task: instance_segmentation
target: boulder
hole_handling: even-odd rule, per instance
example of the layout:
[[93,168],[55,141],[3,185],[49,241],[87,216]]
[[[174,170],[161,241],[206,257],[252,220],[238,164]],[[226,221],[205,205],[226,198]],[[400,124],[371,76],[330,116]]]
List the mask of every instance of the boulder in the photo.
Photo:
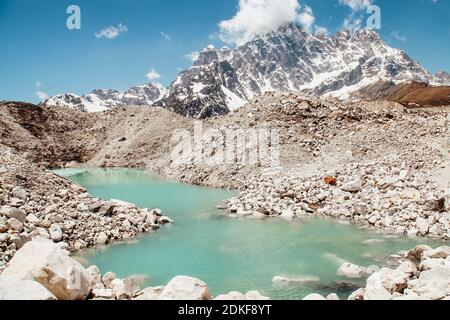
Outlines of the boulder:
[[49,233],[51,238],[54,242],[58,242],[62,240],[63,238],[63,234],[61,226],[58,224],[52,224],[49,229]]
[[134,300],[143,300],[145,301],[158,300],[160,296],[164,289],[165,288],[161,286],[159,287],[147,288],[141,291]]
[[423,256],[425,258],[433,258],[440,259],[438,258],[446,259],[449,255],[450,257],[450,247],[446,246],[442,246],[435,249],[424,251]]
[[258,301],[265,300],[270,300],[270,298],[262,295],[260,292],[256,291],[250,291],[245,294],[245,299],[248,300]]
[[92,289],[105,289],[105,285],[103,284],[100,269],[96,266],[95,265],[88,268],[87,267],[87,272],[88,272],[91,279],[91,285]]
[[18,251],[10,262],[9,267],[3,271],[3,275],[8,276],[15,277],[19,280],[34,280],[42,285],[56,297],[61,300],[85,300],[91,291],[91,280],[89,274],[82,265],[70,257],[67,251],[62,249],[61,245],[56,244],[49,240],[44,238],[34,238],[33,241],[26,243],[21,250]]
[[444,266],[445,264],[445,259],[428,258],[423,260],[422,261],[420,265],[420,270],[423,271],[430,270],[436,268],[440,266]]
[[430,299],[441,299],[449,294],[450,282],[450,267],[446,266],[439,266],[431,270],[427,270],[422,272],[417,280],[410,283],[411,289],[422,297]]
[[420,262],[420,261],[422,258],[423,253],[426,251],[432,250],[432,248],[428,246],[424,245],[419,245],[421,246],[416,246],[414,249],[410,250],[407,254],[407,258],[411,260],[413,262]]
[[213,300],[232,301],[241,301],[246,300],[245,295],[239,292],[231,291],[233,292],[231,292],[227,294],[223,294],[218,296]]
[[429,231],[429,224],[427,220],[419,217],[416,220],[416,225],[420,235],[425,236]]
[[40,284],[32,280],[24,279],[20,279],[16,277],[12,276],[0,275],[0,300],[24,300],[28,301],[33,300],[33,301],[40,300],[56,300],[56,297],[48,290]]
[[202,281],[198,279],[186,276],[177,276],[170,281],[161,294],[159,300],[210,300],[211,297],[208,286]]
[[37,226],[38,225],[40,224],[40,219],[35,216],[35,215],[31,213],[32,214],[30,214],[26,217],[26,221],[32,224]]
[[338,269],[337,273],[339,276],[343,276],[349,278],[361,278],[367,275],[367,269],[363,267],[353,264],[349,263],[345,263]]
[[18,232],[22,232],[24,228],[24,226],[20,221],[15,218],[11,218],[6,221],[6,225],[8,229],[14,231]]
[[362,182],[360,178],[356,179],[343,185],[341,188],[344,191],[354,193],[360,192],[362,189]]
[[28,196],[28,193],[22,188],[18,186],[17,186],[12,189],[12,193],[13,197],[17,198],[21,200],[26,201]]
[[364,300],[365,293],[365,289],[363,288],[361,288],[355,291],[349,296],[348,300],[356,300],[361,301],[359,300]]
[[14,218],[21,222],[22,224],[24,223],[26,218],[26,214],[23,210],[11,207],[9,207],[5,206],[7,207],[2,207],[0,210],[0,214],[6,215],[5,216],[9,219]]
[[327,300],[326,298],[319,294],[314,293],[309,295],[304,298],[303,299],[303,300],[308,301],[318,301]]
[[416,266],[413,262],[409,261],[405,261],[400,264],[400,266],[395,269],[405,274],[409,277],[412,277],[418,274],[418,270]]
[[117,277],[115,273],[111,272],[108,272],[104,274],[102,278],[102,281],[106,288],[112,289],[112,283]]
[[8,228],[5,221],[1,219],[0,220],[0,233],[5,233],[8,229]]
[[105,234],[107,233],[101,232],[97,235],[96,240],[96,244],[99,245],[103,245],[107,244],[107,243],[109,239],[109,237]]
[[93,289],[92,292],[92,297],[95,299],[100,299],[113,300],[115,299],[115,295],[112,289]]
[[326,299],[329,301],[339,301],[340,299],[338,295],[334,293],[332,293],[328,295]]

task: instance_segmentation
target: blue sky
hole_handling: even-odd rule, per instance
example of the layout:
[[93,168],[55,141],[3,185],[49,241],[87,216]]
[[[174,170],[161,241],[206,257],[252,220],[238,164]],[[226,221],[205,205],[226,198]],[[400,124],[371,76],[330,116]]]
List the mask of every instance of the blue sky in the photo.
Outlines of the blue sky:
[[[190,53],[198,51],[210,44],[220,47],[225,45],[219,23],[233,18],[239,9],[237,0],[70,0],[0,0],[0,99],[39,102],[38,93],[52,95],[65,92],[80,94],[87,93],[96,88],[113,88],[122,90],[131,86],[149,82],[148,77],[165,85],[169,84],[180,70],[187,68],[192,62],[185,57]],[[433,73],[442,69],[450,71],[450,0],[300,0],[301,6],[299,11],[314,17],[313,26],[325,27],[330,35],[342,29],[345,19],[368,18],[364,9],[358,10],[357,6],[372,2],[381,8],[382,18],[382,28],[378,31],[386,41],[395,47],[403,49]],[[71,3],[81,7],[81,30],[68,30],[66,26],[67,15],[66,10]],[[101,31],[114,26],[119,35],[110,39],[102,35]],[[240,0],[244,1],[280,1],[292,4],[293,0]],[[251,26],[271,19],[261,19]],[[244,16],[244,25],[248,17]]]

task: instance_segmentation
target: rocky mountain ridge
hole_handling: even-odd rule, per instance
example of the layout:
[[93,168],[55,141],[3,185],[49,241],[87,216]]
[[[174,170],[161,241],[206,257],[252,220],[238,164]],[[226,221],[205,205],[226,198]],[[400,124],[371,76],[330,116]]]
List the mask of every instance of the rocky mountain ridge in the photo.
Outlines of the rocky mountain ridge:
[[124,93],[113,90],[94,90],[91,94],[80,97],[71,94],[56,96],[44,101],[44,105],[54,106],[64,105],[84,111],[100,111],[121,105],[132,104],[142,106],[155,104],[185,116],[203,118],[226,114],[242,106],[255,97],[268,91],[301,91],[309,95],[334,97],[344,100],[351,100],[360,91],[379,82],[391,82],[395,84],[415,82],[437,85],[450,84],[450,77],[448,73],[442,72],[432,75],[403,51],[391,47],[382,40],[377,32],[367,29],[353,33],[342,31],[332,36],[307,34],[300,26],[289,24],[234,49],[225,48],[215,49],[211,46],[204,49],[191,67],[179,74],[166,91],[162,88],[151,84],[133,88]]

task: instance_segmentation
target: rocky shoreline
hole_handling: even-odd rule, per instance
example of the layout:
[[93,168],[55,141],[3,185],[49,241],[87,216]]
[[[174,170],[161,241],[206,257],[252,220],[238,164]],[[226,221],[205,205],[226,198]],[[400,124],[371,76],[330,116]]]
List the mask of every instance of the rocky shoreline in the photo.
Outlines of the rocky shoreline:
[[[36,237],[21,248],[11,261],[9,266],[0,276],[0,300],[148,300],[212,300],[213,298],[206,283],[198,279],[187,276],[178,276],[172,279],[166,286],[141,289],[136,278],[119,279],[114,273],[108,272],[102,275],[97,265],[86,268],[69,256],[66,243],[56,243],[46,238]],[[217,296],[215,300],[268,300],[257,291],[251,291],[245,294],[234,292]]]
[[163,216],[160,209],[141,209],[134,205],[117,200],[105,201],[91,197],[84,188],[25,160],[10,149],[3,147],[0,151],[0,274],[19,249],[36,237],[42,237],[50,239],[56,243],[65,243],[70,251],[76,251],[95,246],[100,246],[119,241],[123,241],[134,238],[139,234],[158,230],[161,225],[172,222],[168,217]]
[[[281,167],[265,168],[261,164],[249,165],[234,164],[212,167],[205,165],[172,166],[170,156],[173,146],[170,141],[171,132],[179,127],[193,131],[193,120],[179,117],[165,110],[129,107],[96,115],[91,120],[72,111],[27,106],[24,110],[8,104],[0,110],[8,121],[0,123],[2,141],[0,155],[0,275],[19,250],[31,244],[33,239],[43,237],[57,243],[65,243],[70,252],[90,247],[135,238],[139,233],[155,231],[163,224],[172,222],[158,209],[140,209],[134,205],[115,200],[105,201],[93,198],[82,188],[44,169],[51,164],[58,167],[139,167],[149,169],[167,178],[183,182],[214,187],[240,189],[240,195],[228,201],[223,207],[231,217],[263,218],[280,217],[290,220],[307,216],[327,216],[375,228],[387,233],[450,240],[450,131],[448,110],[414,110],[389,102],[363,102],[345,105],[333,100],[304,97],[294,93],[267,93],[229,115],[202,121],[205,128],[228,130],[259,127],[280,129]],[[376,273],[369,278],[368,284],[375,282],[378,290],[374,297],[400,298],[399,294],[411,298],[423,295],[409,287],[409,282],[434,274],[443,274],[441,268],[423,269],[422,262],[442,267],[442,260],[429,262],[426,253],[416,265],[417,272],[411,273],[399,290],[388,286],[383,294],[373,277],[384,278]],[[102,281],[97,298],[119,298],[112,288]],[[161,288],[153,290],[145,290],[152,298],[162,293]],[[364,293],[354,296],[371,299],[369,286]],[[248,297],[240,293],[231,293],[224,298]],[[65,126],[63,134],[53,129],[61,123]],[[125,280],[115,279],[118,286],[123,288]],[[126,295],[127,299],[139,298],[135,293]],[[444,268],[448,267],[447,256],[443,258]],[[83,299],[94,295],[92,290]],[[262,297],[249,293],[249,297]]]
[[[50,239],[36,237],[24,245],[11,260],[9,265],[0,276],[0,300],[214,300],[267,300],[271,299],[256,291],[250,291],[245,294],[233,291],[213,297],[206,283],[199,279],[187,276],[176,276],[166,285],[141,289],[139,281],[135,276],[120,280],[112,271],[102,274],[97,266],[84,267],[78,262],[70,257],[65,242],[55,243]],[[370,271],[362,267],[346,263],[338,269],[338,273],[349,278],[357,278],[369,275],[365,287],[357,290],[349,296],[347,300],[450,300],[450,247],[441,247],[434,249],[427,246],[419,246],[399,256],[399,265],[396,269],[384,268]],[[331,293],[326,297],[316,293],[308,295],[302,300],[340,300],[337,294]],[[276,277],[273,282],[293,282],[288,279]]]

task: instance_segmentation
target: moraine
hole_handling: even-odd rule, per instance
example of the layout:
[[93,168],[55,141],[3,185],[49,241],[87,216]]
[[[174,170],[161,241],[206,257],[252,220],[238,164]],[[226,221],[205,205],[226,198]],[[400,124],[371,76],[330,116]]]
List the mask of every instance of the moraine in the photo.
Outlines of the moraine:
[[[145,286],[157,286],[169,282],[173,277],[182,274],[199,278],[208,283],[212,294],[217,295],[224,292],[256,290],[273,299],[302,299],[313,291],[325,295],[336,292],[344,299],[357,288],[364,286],[365,279],[348,279],[337,275],[337,271],[344,261],[362,266],[385,265],[389,263],[389,256],[418,245],[419,240],[404,238],[393,238],[327,219],[305,219],[288,222],[281,219],[261,220],[230,219],[214,208],[224,200],[234,196],[237,192],[203,188],[165,181],[144,171],[125,169],[94,169],[80,171],[66,170],[58,172],[87,188],[92,195],[105,199],[118,199],[134,203],[141,207],[159,207],[176,221],[172,226],[156,233],[142,236],[136,242],[116,245],[84,252],[80,257],[87,263],[98,265],[103,272],[112,271],[123,277],[138,275],[145,277]],[[295,280],[290,283],[271,282],[276,277]],[[428,242],[420,238],[420,243]]]

